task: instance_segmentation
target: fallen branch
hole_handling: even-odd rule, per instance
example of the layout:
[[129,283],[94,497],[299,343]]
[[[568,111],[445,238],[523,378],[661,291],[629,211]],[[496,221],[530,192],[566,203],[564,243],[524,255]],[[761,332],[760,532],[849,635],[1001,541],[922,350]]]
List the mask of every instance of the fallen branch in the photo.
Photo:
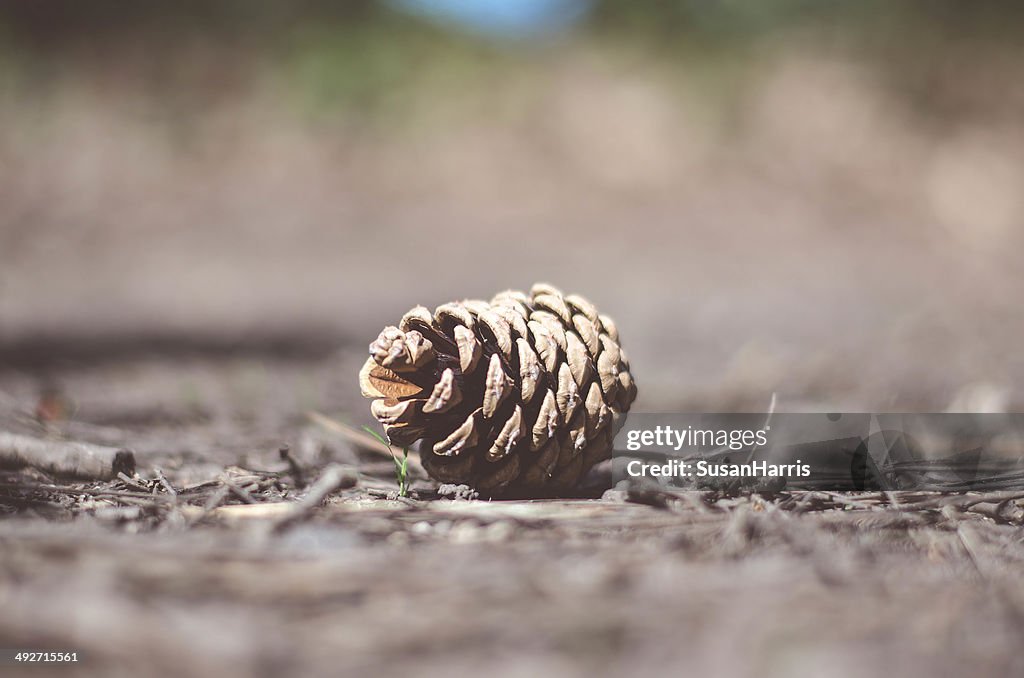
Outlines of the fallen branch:
[[133,474],[135,470],[135,455],[129,450],[73,441],[45,440],[0,431],[0,466],[17,469],[31,467],[52,475],[92,480],[114,479],[120,473]]

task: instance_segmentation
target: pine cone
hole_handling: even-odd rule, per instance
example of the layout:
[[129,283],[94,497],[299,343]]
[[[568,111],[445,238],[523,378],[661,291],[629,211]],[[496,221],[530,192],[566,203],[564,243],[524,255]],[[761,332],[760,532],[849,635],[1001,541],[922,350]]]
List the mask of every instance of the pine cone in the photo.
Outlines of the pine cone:
[[421,461],[430,476],[443,483],[467,484],[486,496],[553,496],[571,489],[594,464],[610,457],[614,433],[637,393],[614,323],[581,296],[564,294],[550,285],[537,284],[527,293],[504,291],[488,302],[475,300],[444,304],[432,313],[420,305],[407,312],[397,327],[387,327],[369,347],[371,356],[359,374],[363,396],[374,399],[370,412],[383,424],[391,444],[406,447],[421,439]]

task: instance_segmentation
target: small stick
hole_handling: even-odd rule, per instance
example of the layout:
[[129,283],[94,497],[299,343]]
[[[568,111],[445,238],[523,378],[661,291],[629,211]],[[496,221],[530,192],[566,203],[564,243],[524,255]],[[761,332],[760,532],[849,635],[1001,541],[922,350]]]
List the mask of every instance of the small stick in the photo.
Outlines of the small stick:
[[30,484],[11,482],[0,482],[0,488],[52,493],[72,496],[81,495],[104,497],[138,499],[166,499],[159,495],[155,496],[149,493],[86,488],[62,486],[46,484]]
[[322,504],[329,495],[338,490],[353,487],[358,483],[358,476],[352,469],[336,464],[331,464],[324,469],[320,476],[312,485],[306,495],[293,504],[293,508],[286,514],[280,517],[274,524],[274,530],[282,530],[292,523],[306,517]]
[[289,472],[298,488],[303,488],[306,484],[301,468],[297,462],[291,454],[290,445],[283,445],[279,450],[280,459],[288,464]]
[[53,475],[93,480],[114,479],[119,473],[132,474],[136,468],[134,454],[129,450],[115,448],[74,441],[64,441],[46,440],[4,432],[0,432],[0,466],[19,468],[28,466]]
[[126,485],[140,492],[150,492],[150,489],[140,484],[133,478],[122,472],[118,472],[117,478]]
[[155,468],[155,474],[157,479],[167,492],[167,494],[177,500],[178,493],[171,483],[169,482],[160,468]]
[[217,509],[224,501],[231,492],[230,486],[223,485],[214,493],[213,493],[198,513],[190,518],[188,522],[188,526],[193,526]]
[[236,484],[225,475],[221,479],[222,484],[227,488],[245,503],[248,504],[254,504],[258,503],[249,493],[249,492]]
[[[360,448],[375,452],[392,458],[393,452],[388,446],[362,431],[317,412],[308,412],[307,417],[313,422],[327,429],[344,437]],[[410,456],[416,453],[410,450]]]
[[[325,428],[342,436],[360,448],[386,456],[394,462],[395,456],[393,449],[386,444],[359,430],[317,412],[307,412],[307,418]],[[429,477],[420,461],[420,455],[416,449],[408,448],[408,469],[420,477]]]
[[331,464],[323,470],[320,476],[307,493],[296,503],[297,507],[308,510],[320,506],[329,495],[339,489],[354,487],[358,483],[358,478],[354,471],[350,468],[335,464]]
[[989,574],[986,568],[982,564],[979,546],[979,541],[977,533],[962,523],[957,526],[956,534],[966,553],[969,561],[981,577],[985,579],[989,578]]

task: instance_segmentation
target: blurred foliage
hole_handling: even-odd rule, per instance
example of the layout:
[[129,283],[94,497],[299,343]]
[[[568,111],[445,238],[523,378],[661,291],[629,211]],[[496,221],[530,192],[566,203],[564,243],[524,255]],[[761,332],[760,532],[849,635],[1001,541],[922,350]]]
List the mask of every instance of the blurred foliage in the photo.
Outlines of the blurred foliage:
[[598,4],[593,23],[608,32],[631,32],[652,40],[673,41],[682,37],[686,39],[723,40],[750,39],[775,31],[803,27],[844,31],[855,34],[865,30],[874,31],[886,25],[896,27],[911,36],[918,32],[942,30],[968,38],[1015,37],[1024,17],[1024,5],[1007,0],[979,3],[969,3],[953,0],[766,0],[757,3],[740,0],[636,0],[624,3],[607,0]]
[[57,48],[68,43],[90,42],[99,45],[113,37],[128,38],[142,33],[149,38],[164,36],[169,39],[196,34],[225,39],[265,38],[299,23],[343,20],[357,22],[372,20],[379,12],[379,4],[373,0],[347,0],[343,4],[319,0],[296,0],[292,2],[265,0],[220,0],[209,2],[201,0],[155,0],[144,3],[127,3],[114,0],[92,0],[86,3],[73,0],[43,0],[36,2],[5,0],[0,6],[0,21],[15,28],[22,45]]
[[421,93],[429,91],[440,97],[459,91],[476,81],[481,82],[487,69],[504,61],[504,55],[485,44],[429,26],[425,26],[405,17],[393,15],[376,21],[360,22],[323,22],[295,26],[272,51],[273,69],[295,96],[295,103],[304,114],[314,116],[340,108],[360,117],[361,121],[386,126],[392,117],[409,113]]
[[[607,33],[639,35],[654,45],[683,40],[719,40],[752,39],[769,32],[809,26],[852,32],[895,25],[907,35],[922,31],[942,32],[962,38],[1016,38],[1024,20],[1024,4],[1007,0],[968,3],[956,0],[736,0],[597,0],[585,27]],[[234,40],[276,41],[297,25],[347,25],[351,28],[395,25],[396,14],[391,4],[378,0],[347,0],[343,3],[320,0],[216,0],[154,0],[144,3],[126,3],[113,0],[40,0],[36,2],[0,1],[0,22],[12,28],[24,44],[55,47],[69,40],[94,41],[140,33],[175,38],[187,33]]]
[[[279,77],[297,110],[314,117],[340,108],[374,124],[388,124],[389,116],[406,114],[415,104],[417,94],[428,90],[443,99],[448,91],[470,92],[495,77],[510,77],[511,69],[552,45],[510,44],[476,38],[403,14],[381,0],[347,0],[343,3],[320,0],[153,0],[142,4],[109,0],[37,0],[0,0],[0,87],[37,87],[74,69],[128,74],[169,99],[188,97],[186,90],[209,96],[224,96],[253,75]],[[588,18],[569,36],[570,41],[589,41],[606,49],[629,51],[661,61],[668,69],[686,62],[690,77],[705,83],[710,91],[734,89],[767,47],[789,49],[791,36],[811,36],[827,48],[854,50],[875,62],[911,96],[928,87],[926,73],[967,44],[971,50],[1018,49],[1024,20],[1024,4],[1001,0],[971,4],[956,0],[651,0],[597,0]],[[188,100],[174,104],[187,110]]]

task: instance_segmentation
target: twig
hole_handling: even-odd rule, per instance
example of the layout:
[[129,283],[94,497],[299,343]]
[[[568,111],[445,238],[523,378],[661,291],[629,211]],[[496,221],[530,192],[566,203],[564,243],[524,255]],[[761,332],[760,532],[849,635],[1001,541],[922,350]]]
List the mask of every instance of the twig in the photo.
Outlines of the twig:
[[159,482],[169,495],[177,501],[178,493],[171,483],[169,482],[160,468],[155,468],[155,474]]
[[267,502],[256,504],[244,504],[222,505],[205,512],[201,507],[187,506],[182,507],[183,514],[188,518],[189,525],[193,525],[204,518],[210,516],[218,520],[223,519],[229,522],[244,520],[264,521],[268,519],[277,518],[294,510],[294,502],[280,501],[282,502]]
[[275,521],[273,530],[281,530],[296,521],[303,519],[323,503],[328,496],[337,490],[355,486],[358,482],[358,475],[350,468],[335,464],[331,464],[323,470],[320,476],[312,485],[306,495],[293,504],[293,509]]
[[344,437],[354,444],[363,449],[392,457],[392,452],[388,446],[362,431],[317,412],[308,412],[307,417],[313,422],[327,429]]
[[350,468],[335,464],[331,464],[322,472],[320,476],[303,498],[296,502],[297,507],[308,510],[320,506],[329,495],[339,489],[354,487],[358,482],[358,475]]
[[304,488],[306,484],[303,473],[300,466],[291,454],[290,445],[283,445],[279,450],[280,459],[288,464],[289,472],[298,488]]
[[[360,448],[395,459],[393,451],[387,444],[380,441],[362,431],[317,412],[308,412],[307,417],[313,422],[345,438]],[[408,469],[415,472],[418,477],[428,477],[420,462],[419,453],[414,449],[410,449],[408,456]]]
[[956,530],[956,534],[974,568],[982,578],[989,578],[989,574],[982,565],[978,541],[977,534],[967,526],[963,524],[959,524]]
[[61,441],[45,440],[0,431],[0,466],[19,468],[29,466],[54,475],[90,479],[111,479],[121,472],[132,474],[136,468],[134,454],[129,450],[115,448],[74,441]]
[[221,479],[222,484],[227,488],[246,504],[254,504],[258,503],[251,495],[249,492],[236,484],[224,474]]
[[202,512],[189,522],[194,524],[215,510],[224,502],[231,491],[229,486],[224,485],[215,492],[202,507]]
[[123,472],[119,472],[116,477],[123,483],[129,487],[135,489],[136,491],[149,493],[150,489],[140,484],[133,478]]
[[166,497],[142,492],[130,492],[54,485],[48,484],[29,484],[13,482],[0,482],[0,488],[21,490],[28,492],[46,492],[54,494],[63,494],[71,496],[84,495],[103,497],[158,500],[162,500]]

